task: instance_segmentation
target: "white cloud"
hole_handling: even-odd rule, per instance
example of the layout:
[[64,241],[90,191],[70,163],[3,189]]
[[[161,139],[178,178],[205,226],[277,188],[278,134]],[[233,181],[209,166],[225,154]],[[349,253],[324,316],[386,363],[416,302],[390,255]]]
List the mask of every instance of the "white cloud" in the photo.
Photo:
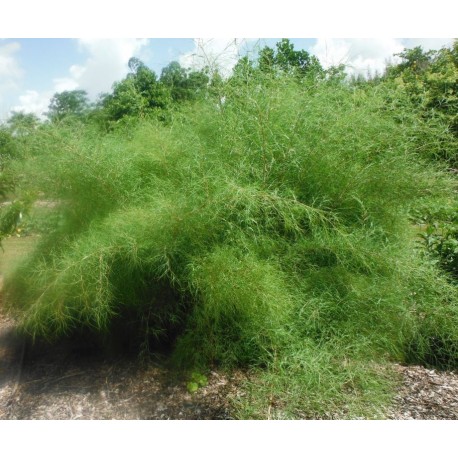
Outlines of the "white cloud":
[[248,40],[244,39],[226,39],[222,38],[204,39],[194,39],[194,50],[181,56],[179,60],[180,65],[186,68],[201,69],[207,66],[212,69],[218,69],[223,76],[228,76],[242,54],[243,50],[247,44]]
[[402,52],[404,48],[410,48],[421,45],[425,50],[434,49],[439,49],[445,45],[451,45],[452,39],[436,38],[424,38],[406,39],[384,38],[348,38],[344,39],[332,38],[319,38],[310,51],[318,57],[325,68],[335,65],[344,64],[348,73],[353,74],[363,74],[381,72],[385,69],[387,61],[396,61],[393,55]]
[[75,65],[70,68],[71,80],[77,83],[77,87],[86,90],[91,98],[102,92],[109,91],[114,82],[123,78],[128,70],[128,61],[133,56],[141,56],[142,48],[148,44],[148,39],[126,39],[119,38],[115,39],[78,39],[80,49],[89,53],[89,56],[84,65],[80,66]]
[[53,81],[54,87],[53,85],[54,91],[52,92],[56,93],[59,92],[76,90],[79,86],[78,82],[70,77],[65,77],[61,78],[57,78],[53,79]]
[[432,49],[437,50],[445,46],[449,47],[453,44],[453,40],[450,38],[410,38],[402,40],[406,47],[411,48],[418,46],[422,46],[426,50],[430,50]]
[[23,75],[23,71],[20,66],[15,54],[20,50],[20,44],[16,42],[11,42],[0,46],[0,102],[9,92],[19,89],[19,83]]
[[387,59],[392,58],[393,54],[401,52],[404,48],[399,40],[392,38],[365,39],[363,38],[338,39],[334,38],[319,38],[316,43],[311,49],[311,53],[317,56],[324,67],[327,68],[334,65],[344,64],[348,73],[353,74],[365,74],[368,72],[381,72],[385,68]]
[[99,94],[110,90],[114,82],[123,78],[128,73],[128,61],[133,56],[141,56],[142,48],[149,43],[147,39],[120,38],[112,39],[78,39],[79,51],[89,53],[86,61],[81,65],[72,65],[65,76],[53,78],[53,86],[51,90],[39,93],[33,90],[28,90],[18,98],[20,103],[12,109],[18,111],[32,112],[40,116],[46,111],[52,96],[58,92],[79,89],[87,91],[89,97],[93,99]]
[[21,112],[21,111],[35,114],[39,117],[43,119],[44,117],[44,112],[46,112],[48,108],[50,100],[53,94],[52,92],[48,92],[40,93],[36,91],[32,90],[27,90],[25,93],[19,96],[19,104],[13,107],[11,111]]

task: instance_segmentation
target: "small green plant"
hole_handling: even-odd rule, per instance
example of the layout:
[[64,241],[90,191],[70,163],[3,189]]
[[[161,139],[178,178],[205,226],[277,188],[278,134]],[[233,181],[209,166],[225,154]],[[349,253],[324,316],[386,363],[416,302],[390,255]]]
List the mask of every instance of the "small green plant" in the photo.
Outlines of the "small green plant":
[[208,384],[208,380],[207,377],[197,372],[192,372],[191,375],[190,380],[187,382],[186,386],[189,393],[193,394],[200,388],[204,387]]
[[29,210],[30,205],[30,201],[26,200],[15,200],[0,208],[0,248],[1,246],[1,240],[13,234],[20,237],[23,230],[23,218]]
[[425,231],[420,234],[424,247],[434,263],[438,264],[442,269],[450,274],[453,279],[458,280],[458,211],[454,208],[443,211],[436,210],[422,220],[426,226]]

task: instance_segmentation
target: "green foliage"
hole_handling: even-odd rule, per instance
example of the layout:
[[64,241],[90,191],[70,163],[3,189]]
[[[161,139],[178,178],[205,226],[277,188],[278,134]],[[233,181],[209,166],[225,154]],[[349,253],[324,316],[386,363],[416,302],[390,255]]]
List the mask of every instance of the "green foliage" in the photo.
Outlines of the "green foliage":
[[262,369],[253,372],[245,387],[245,396],[234,400],[235,414],[238,419],[270,419],[277,420],[300,419],[384,419],[386,406],[390,403],[396,384],[396,377],[383,362],[371,362],[366,359],[362,360],[354,356],[349,348],[339,348],[332,346],[317,345],[309,341],[303,341],[295,348],[289,348],[287,353],[276,355],[268,370]]
[[454,279],[458,279],[458,212],[456,208],[445,208],[437,207],[421,219],[421,223],[426,227],[420,235],[427,253],[431,256],[432,260],[436,263],[443,269],[451,274]]
[[188,382],[186,386],[189,393],[193,394],[194,393],[199,389],[199,385],[195,382],[194,382],[190,381],[192,382]]
[[421,46],[410,49],[404,49],[404,51],[395,55],[402,59],[401,63],[395,66],[389,66],[386,73],[391,77],[397,77],[403,75],[404,72],[408,72],[415,75],[418,75],[426,71],[430,65],[432,56],[434,55],[434,51],[424,52]]
[[[294,45],[287,39],[283,39],[276,44],[276,50],[266,46],[259,51],[259,69],[263,72],[272,74],[278,72],[289,74],[294,74],[300,77],[304,77],[308,74],[314,74],[316,76],[323,73],[323,69],[318,59],[304,50],[294,50]],[[247,61],[243,60],[241,65],[246,65]]]
[[164,68],[162,70],[160,82],[170,89],[171,96],[174,102],[182,102],[188,100],[193,100],[202,96],[207,92],[207,87],[209,82],[209,78],[205,71],[190,71],[183,68],[181,66],[178,62],[174,61]]
[[14,230],[20,218],[22,207],[18,201],[7,206],[5,210],[2,209],[0,216],[0,239]]
[[0,197],[5,198],[8,194],[14,190],[14,178],[10,171],[8,166],[11,160],[17,156],[18,150],[16,143],[10,132],[4,128],[0,128]]
[[26,196],[24,199],[17,199],[11,202],[8,202],[0,207],[0,248],[2,240],[16,232],[16,236],[23,230],[20,227],[23,217],[26,215],[30,208],[31,202],[30,196]]
[[1,127],[0,130],[0,170],[3,170],[7,161],[17,156],[17,152],[18,154],[16,143],[12,134],[7,128]]
[[53,122],[59,122],[66,118],[80,118],[89,112],[89,103],[86,91],[82,90],[72,90],[54,94],[50,102],[49,110],[46,114],[49,119]]
[[204,387],[208,384],[208,380],[207,377],[197,372],[192,372],[190,377],[190,381],[188,381],[186,385],[188,392],[192,394],[196,392],[200,388]]
[[170,94],[168,89],[157,80],[156,74],[137,58],[131,58],[129,62],[130,73],[122,81],[114,83],[112,93],[104,96],[99,104],[102,108],[107,122],[118,122],[123,119],[130,118],[142,118],[151,117],[167,107],[170,102]]
[[[17,227],[20,218],[26,210],[28,206],[28,198],[21,200],[15,199],[14,193],[20,179],[15,169],[15,165],[22,156],[20,140],[17,136],[25,135],[24,131],[20,131],[19,127],[13,122],[8,128],[0,127],[0,199],[8,201],[0,204],[0,247],[2,239],[14,232]],[[12,119],[16,120],[23,117],[18,115],[13,115]],[[10,198],[13,202],[8,202]]]
[[442,130],[442,134],[436,147],[434,157],[438,159],[447,161],[452,167],[456,167],[457,163],[456,153],[458,145],[458,40],[455,41],[451,48],[443,48],[437,51],[424,52],[420,46],[410,50],[406,50],[398,55],[402,59],[401,63],[388,67],[385,78],[391,86],[405,94],[419,115],[418,120],[422,120],[429,125],[438,126]]
[[[333,409],[350,418],[364,413],[377,417],[392,388],[379,368],[387,359],[456,367],[458,328],[457,293],[435,265],[426,261],[416,246],[411,221],[413,212],[454,200],[455,178],[427,161],[419,146],[419,122],[397,91],[385,85],[356,88],[346,84],[338,74],[335,78],[299,78],[288,66],[301,67],[302,58],[284,41],[273,54],[281,68],[278,72],[260,71],[247,60],[240,62],[233,79],[213,83],[216,96],[225,95],[225,103],[216,103],[210,96],[182,106],[166,125],[152,115],[159,85],[154,74],[135,59],[131,64],[131,74],[116,87],[103,106],[112,119],[143,116],[125,131],[115,130],[103,136],[95,129],[66,125],[43,128],[23,143],[28,160],[22,172],[28,178],[23,187],[30,193],[42,193],[56,201],[54,230],[43,237],[35,253],[21,265],[6,285],[6,302],[19,318],[23,332],[52,339],[84,328],[134,340],[143,332],[154,346],[158,341],[173,345],[173,361],[185,367],[205,367],[214,362],[226,367],[247,366],[257,369],[257,382],[249,387],[250,406],[239,406],[241,417],[312,416]],[[441,137],[440,124],[428,126],[431,142]],[[192,391],[203,384],[194,377],[187,388]]]
[[39,126],[40,122],[38,118],[35,114],[29,113],[17,112],[13,112],[7,121],[8,127],[12,134],[17,137],[21,137],[33,133],[35,129]]
[[[441,163],[450,171],[455,172],[457,165],[458,137],[458,43],[456,39],[451,47],[433,51],[426,52],[420,47],[405,51],[397,55],[402,59],[399,64],[390,66],[387,70],[385,79],[388,87],[387,98],[395,111],[405,113],[410,105],[411,109],[410,119],[417,125],[414,134],[417,140],[417,149],[423,155]],[[455,279],[458,273],[458,227],[456,209],[456,204],[453,200],[444,206],[436,205],[422,213],[420,221],[425,229],[420,235],[423,245],[431,261]],[[400,121],[405,122],[406,117],[404,113]]]

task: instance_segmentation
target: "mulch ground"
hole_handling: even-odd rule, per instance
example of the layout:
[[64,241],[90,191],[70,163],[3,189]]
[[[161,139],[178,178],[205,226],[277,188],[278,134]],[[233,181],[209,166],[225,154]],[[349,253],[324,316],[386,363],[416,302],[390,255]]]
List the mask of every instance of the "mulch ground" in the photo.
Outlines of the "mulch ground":
[[101,353],[90,354],[69,342],[37,349],[24,346],[20,338],[16,335],[12,321],[1,317],[0,324],[0,419],[116,419],[120,420],[177,419],[231,419],[228,397],[239,395],[238,388],[243,376],[239,373],[228,375],[213,371],[208,374],[208,384],[191,395],[186,388],[188,375],[174,372],[163,363],[158,362],[140,363],[138,359],[127,356],[108,358]]
[[395,369],[402,377],[402,384],[399,388],[399,391],[395,398],[395,405],[388,414],[388,418],[392,419],[401,420],[421,419],[428,420],[458,420],[458,374],[454,372],[439,371],[419,366],[407,366],[395,365]]

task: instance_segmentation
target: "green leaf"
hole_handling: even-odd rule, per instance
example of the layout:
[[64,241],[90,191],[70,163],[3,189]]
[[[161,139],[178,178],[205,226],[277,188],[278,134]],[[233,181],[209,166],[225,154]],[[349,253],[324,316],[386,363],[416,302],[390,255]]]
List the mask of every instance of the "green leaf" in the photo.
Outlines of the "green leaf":
[[193,372],[191,375],[191,380],[196,383],[201,387],[203,387],[207,385],[208,383],[208,378],[203,375],[197,372]]
[[199,386],[196,382],[192,382],[192,381],[187,383],[187,388],[188,392],[192,394],[196,392],[198,390]]

